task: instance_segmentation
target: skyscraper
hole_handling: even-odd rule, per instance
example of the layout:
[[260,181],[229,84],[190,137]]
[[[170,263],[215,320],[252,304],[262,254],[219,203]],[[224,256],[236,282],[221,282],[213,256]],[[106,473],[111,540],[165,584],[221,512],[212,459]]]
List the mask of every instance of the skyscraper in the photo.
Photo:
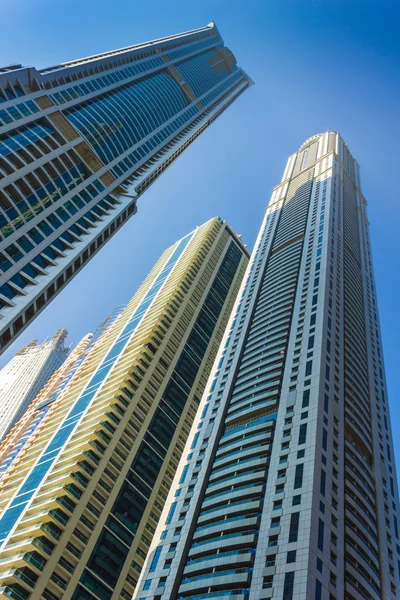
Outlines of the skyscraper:
[[46,340],[41,344],[37,345],[37,340],[34,340],[18,351],[14,357],[0,372],[0,442],[17,422],[34,399],[53,374],[64,361],[68,355],[70,348],[65,348],[64,343],[67,333],[65,329],[59,329],[52,340]]
[[400,551],[397,486],[365,198],[360,189],[359,166],[338,133],[330,132],[310,137],[288,161],[281,183],[274,188],[244,281],[157,530],[138,587],[137,599],[243,600],[290,600],[395,599],[399,593]]
[[52,600],[130,599],[177,466],[248,262],[248,254],[239,237],[220,219],[212,219],[165,251],[126,308],[90,353],[68,386],[61,391],[50,419],[43,421],[40,432],[25,447],[11,471],[4,474],[0,484],[0,596]]
[[203,28],[40,70],[14,65],[0,70],[0,350],[6,348],[11,342],[136,210],[137,199],[150,185],[252,82],[237,65],[233,54],[224,44],[216,26],[212,23]]

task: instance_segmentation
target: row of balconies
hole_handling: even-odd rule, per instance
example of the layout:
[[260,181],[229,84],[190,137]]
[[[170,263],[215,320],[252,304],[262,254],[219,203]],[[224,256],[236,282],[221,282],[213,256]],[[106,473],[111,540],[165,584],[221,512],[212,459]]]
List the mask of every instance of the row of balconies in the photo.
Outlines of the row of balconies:
[[259,458],[253,458],[236,463],[225,468],[217,471],[211,474],[209,478],[210,483],[217,481],[217,480],[226,478],[230,475],[240,475],[247,471],[251,472],[252,470],[262,468],[260,467],[266,468],[268,467],[270,458],[269,454],[267,454]]
[[183,578],[178,592],[184,596],[195,590],[200,592],[203,591],[217,591],[225,589],[235,589],[240,586],[246,588],[250,585],[251,580],[252,570],[248,568],[230,570],[226,575],[223,570],[208,574],[191,578]]
[[233,487],[227,491],[210,497],[202,502],[202,511],[206,511],[209,507],[216,507],[227,502],[227,500],[235,502],[237,500],[242,500],[263,495],[264,487],[262,484],[255,485],[251,483],[249,485],[238,487],[239,488]]
[[[230,489],[234,485],[238,486],[242,484],[259,485],[265,482],[266,477],[266,473],[265,468],[256,469],[239,476],[234,473],[231,477],[227,478],[222,481],[218,481],[215,483],[208,485],[205,492],[206,500],[211,499],[215,495],[215,492],[221,492],[219,491]],[[214,495],[206,497],[210,494]]]
[[223,445],[221,443],[218,450],[216,453],[216,457],[213,464],[218,464],[223,460],[226,455],[236,451],[243,450],[252,445],[259,443],[268,443],[272,442],[273,432],[271,428],[260,426],[255,432],[243,433],[242,431],[238,431],[234,437],[233,435],[230,442]]
[[197,522],[198,524],[211,523],[214,521],[219,521],[225,517],[229,517],[232,515],[251,515],[255,513],[258,514],[261,508],[262,498],[254,499],[250,499],[236,502],[232,504],[228,504],[220,508],[219,510],[209,511],[200,515]]

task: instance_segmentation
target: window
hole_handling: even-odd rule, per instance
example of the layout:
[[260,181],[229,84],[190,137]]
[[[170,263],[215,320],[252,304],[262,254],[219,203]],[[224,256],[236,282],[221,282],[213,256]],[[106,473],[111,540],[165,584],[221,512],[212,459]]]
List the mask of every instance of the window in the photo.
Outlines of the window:
[[148,590],[150,588],[152,580],[150,579],[149,579],[145,581],[143,588],[143,590]]
[[303,463],[296,466],[294,482],[294,489],[297,489],[302,487],[303,481],[304,463]]
[[268,567],[275,566],[276,556],[277,555],[269,555],[271,556],[267,556],[266,559],[265,566]]
[[301,426],[300,424],[298,443],[298,445],[301,445],[305,443],[306,442],[307,432],[307,424],[302,424]]
[[296,562],[296,550],[292,550],[287,553],[287,560],[286,562],[287,564]]
[[269,536],[268,543],[268,547],[272,547],[277,546],[278,540],[278,535],[272,535],[274,536]]
[[[105,583],[111,587],[115,586],[127,556],[129,548],[126,544],[121,542],[116,536],[104,527],[92,552],[92,554],[87,564],[88,571],[85,570],[85,575],[88,580],[93,577],[92,572],[100,577]],[[84,585],[86,585],[83,577],[81,580]]]
[[319,518],[318,535],[318,549],[322,551],[323,553],[324,537],[324,522],[320,519]]
[[296,542],[298,538],[299,520],[300,513],[298,512],[296,513],[292,513],[290,522],[289,533],[288,543]]
[[189,466],[190,465],[186,464],[183,469],[181,477],[179,481],[179,484],[183,484],[185,480],[189,467]]
[[173,502],[171,505],[166,521],[166,524],[170,524],[172,520],[176,509],[177,503],[178,502]]
[[156,548],[151,564],[149,570],[149,572],[153,572],[156,570],[160,555],[162,551],[162,546],[160,546]]
[[301,503],[301,495],[295,495],[294,497],[293,495],[292,506],[300,505]]
[[305,390],[303,393],[302,408],[308,407],[309,406],[310,390]]
[[320,581],[318,580],[316,580],[315,596],[315,600],[322,600],[322,585]]
[[285,574],[284,584],[283,595],[282,600],[292,600],[293,596],[294,584],[294,572],[290,572]]
[[320,489],[320,491],[321,495],[325,496],[326,484],[326,473],[322,468],[321,470]]

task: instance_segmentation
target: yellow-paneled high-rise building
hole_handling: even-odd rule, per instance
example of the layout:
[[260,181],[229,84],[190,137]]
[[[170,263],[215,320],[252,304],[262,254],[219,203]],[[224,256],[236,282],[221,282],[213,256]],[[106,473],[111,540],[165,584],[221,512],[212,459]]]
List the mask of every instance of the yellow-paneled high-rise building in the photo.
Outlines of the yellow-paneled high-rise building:
[[107,330],[58,397],[51,419],[46,419],[29,440],[9,471],[5,471],[0,486],[0,598],[60,600],[130,600],[175,472],[248,262],[248,254],[239,237],[220,218],[214,218],[177,242],[165,251],[121,315]]

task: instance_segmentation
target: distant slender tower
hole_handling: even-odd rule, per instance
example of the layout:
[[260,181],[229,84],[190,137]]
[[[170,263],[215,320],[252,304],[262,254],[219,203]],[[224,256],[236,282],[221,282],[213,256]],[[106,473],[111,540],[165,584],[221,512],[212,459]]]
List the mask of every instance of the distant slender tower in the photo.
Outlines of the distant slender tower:
[[5,473],[5,478],[9,478],[15,470],[16,461],[20,456],[26,444],[30,445],[36,435],[40,435],[40,431],[48,420],[52,417],[67,390],[68,385],[72,384],[81,366],[91,352],[95,351],[100,339],[105,333],[109,334],[109,329],[116,321],[123,311],[123,307],[119,307],[113,311],[109,317],[101,324],[95,333],[85,335],[66,359],[40,391],[21,418],[4,439],[0,445],[0,480]]
[[0,443],[17,422],[34,399],[53,374],[64,361],[68,355],[70,348],[65,347],[64,342],[68,332],[64,329],[60,329],[50,341],[46,340],[41,344],[37,345],[37,340],[32,341],[17,352],[15,356],[0,372]]
[[57,398],[49,416],[41,422],[40,431],[25,446],[23,453],[4,475],[0,483],[0,579],[4,595],[8,597],[53,600],[130,600],[166,498],[248,263],[248,254],[240,238],[224,222],[216,218],[201,226],[166,250],[118,319],[104,334]]
[[282,181],[274,191],[229,325],[150,550],[135,598],[159,600],[260,600],[270,598],[274,600],[391,600],[399,597],[400,552],[398,494],[366,206],[360,187],[359,168],[339,134],[329,132],[309,138],[289,160]]
[[40,425],[54,403],[59,394],[59,391],[69,377],[74,368],[86,349],[92,336],[89,334],[83,338],[74,350],[69,355],[62,364],[49,379],[15,425],[3,439],[0,445],[0,480],[3,475],[15,462],[26,443],[32,439],[32,436],[36,434]]
[[55,296],[136,210],[137,199],[152,183],[252,82],[236,64],[236,59],[224,43],[216,26],[212,23],[206,27],[39,70],[15,65],[0,69],[0,353]]

